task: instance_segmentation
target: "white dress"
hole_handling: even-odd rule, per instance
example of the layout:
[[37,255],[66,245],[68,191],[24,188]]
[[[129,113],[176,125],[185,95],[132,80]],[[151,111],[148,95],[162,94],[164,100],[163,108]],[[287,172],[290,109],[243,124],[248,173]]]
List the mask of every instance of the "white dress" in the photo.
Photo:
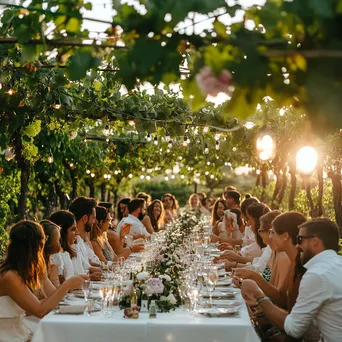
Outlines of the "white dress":
[[9,296],[0,296],[0,342],[25,342],[33,336],[34,331],[34,327],[33,322],[28,322],[25,316],[25,311],[18,306]]

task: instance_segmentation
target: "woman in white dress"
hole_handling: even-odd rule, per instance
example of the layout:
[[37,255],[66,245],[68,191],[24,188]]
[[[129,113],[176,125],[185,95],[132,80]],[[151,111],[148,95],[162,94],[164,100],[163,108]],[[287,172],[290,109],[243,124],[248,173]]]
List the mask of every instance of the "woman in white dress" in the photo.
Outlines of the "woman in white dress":
[[59,275],[63,269],[64,265],[62,258],[59,252],[61,248],[60,239],[60,227],[54,223],[48,220],[44,220],[40,222],[43,228],[46,237],[46,241],[44,247],[44,257],[47,267],[48,277],[53,285],[57,288],[60,284]]
[[[66,294],[71,290],[82,287],[84,281],[84,277],[73,277],[63,284],[56,290],[47,277],[46,267],[44,259],[43,250],[46,238],[43,229],[39,224],[32,221],[23,220],[14,225],[10,232],[10,240],[7,251],[7,255],[0,267],[0,340],[4,342],[20,342],[29,340],[33,334],[33,330],[25,318],[25,313],[27,312],[34,316],[41,318],[57,306]],[[44,301],[40,302],[32,292],[40,288],[49,296]]]
[[84,258],[81,253],[77,253],[76,246],[75,247],[77,232],[76,221],[74,216],[71,212],[64,210],[60,210],[53,213],[49,218],[50,222],[51,221],[60,227],[61,241],[62,252],[60,253],[62,257],[63,263],[63,267],[60,271],[60,280],[63,282],[64,279],[68,279],[75,275],[85,275],[88,271],[92,273],[96,272],[95,268],[90,265],[89,261]]

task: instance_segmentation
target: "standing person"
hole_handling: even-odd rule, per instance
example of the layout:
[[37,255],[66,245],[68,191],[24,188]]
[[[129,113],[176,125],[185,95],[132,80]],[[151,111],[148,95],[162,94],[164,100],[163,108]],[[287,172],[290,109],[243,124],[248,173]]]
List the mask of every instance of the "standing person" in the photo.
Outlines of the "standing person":
[[[0,265],[0,339],[3,341],[26,341],[30,339],[34,332],[31,324],[28,323],[25,317],[26,311],[36,317],[41,318],[54,309],[67,293],[71,290],[82,287],[85,278],[79,276],[73,277],[66,281],[56,290],[47,277],[46,268],[43,251],[46,237],[43,228],[39,224],[32,221],[24,220],[15,224],[10,231],[10,241],[7,250],[7,255],[4,260]],[[42,289],[47,296],[45,300],[39,301],[32,291]]]
[[164,222],[164,210],[162,202],[159,200],[154,200],[148,208],[147,212],[148,214],[149,219],[153,228],[154,232],[158,232],[162,227]]
[[165,211],[168,211],[168,215],[170,215],[173,221],[175,219],[179,216],[179,207],[178,202],[175,196],[169,193],[165,193],[162,198],[162,202],[164,206]]
[[341,323],[342,319],[342,287],[341,283],[342,265],[342,258],[336,253],[340,250],[339,243],[339,229],[335,223],[328,219],[320,218],[316,218],[308,221],[300,225],[297,237],[297,243],[296,248],[300,256],[300,261],[306,270],[305,274],[302,277],[298,294],[295,304],[290,313],[284,312],[274,305],[259,287],[253,281],[249,280],[243,281],[242,290],[243,295],[246,300],[256,300],[263,310],[265,315],[273,324],[282,329],[290,336],[297,338],[302,338],[315,319],[324,342],[333,342],[342,341],[342,327]]
[[96,199],[87,197],[81,196],[72,201],[68,210],[73,213],[76,219],[77,230],[78,230],[79,235],[76,236],[77,242],[76,246],[78,253],[81,253],[84,258],[89,260],[90,264],[93,266],[100,266],[100,260],[95,254],[89,239],[89,234],[91,231],[96,220],[96,212],[95,208],[97,205]]

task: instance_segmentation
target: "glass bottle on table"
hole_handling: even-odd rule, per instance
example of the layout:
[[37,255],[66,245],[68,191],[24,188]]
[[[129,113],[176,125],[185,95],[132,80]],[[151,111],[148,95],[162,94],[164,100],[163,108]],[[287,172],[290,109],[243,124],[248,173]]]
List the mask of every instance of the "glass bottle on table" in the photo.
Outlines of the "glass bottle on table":
[[137,307],[138,301],[137,294],[136,290],[134,286],[134,276],[133,271],[131,275],[132,285],[132,289],[130,295],[130,307],[132,308]]

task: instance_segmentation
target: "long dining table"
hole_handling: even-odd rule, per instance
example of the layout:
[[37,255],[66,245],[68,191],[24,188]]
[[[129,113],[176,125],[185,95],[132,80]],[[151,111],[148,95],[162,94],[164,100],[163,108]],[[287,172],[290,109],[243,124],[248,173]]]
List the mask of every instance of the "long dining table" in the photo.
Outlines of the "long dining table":
[[32,342],[67,342],[71,341],[92,342],[164,342],[194,342],[261,342],[253,327],[245,304],[243,303],[242,307],[237,315],[226,317],[208,317],[188,312],[183,308],[179,308],[169,313],[158,313],[156,318],[150,319],[148,313],[140,313],[139,319],[129,319],[123,317],[123,311],[117,312],[114,318],[103,317],[100,312],[91,313],[91,315],[85,314],[81,315],[59,314],[52,312],[43,318],[40,322],[33,337]]

